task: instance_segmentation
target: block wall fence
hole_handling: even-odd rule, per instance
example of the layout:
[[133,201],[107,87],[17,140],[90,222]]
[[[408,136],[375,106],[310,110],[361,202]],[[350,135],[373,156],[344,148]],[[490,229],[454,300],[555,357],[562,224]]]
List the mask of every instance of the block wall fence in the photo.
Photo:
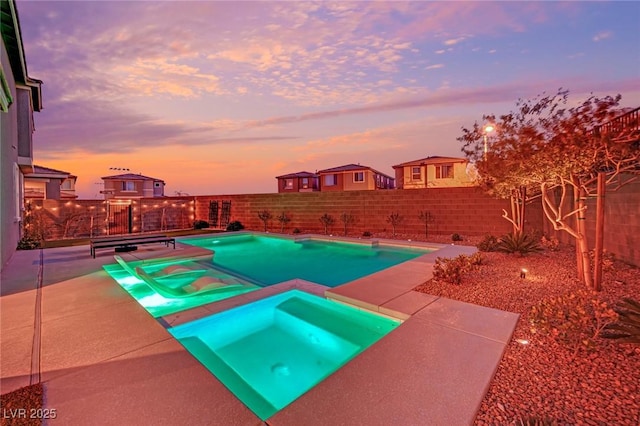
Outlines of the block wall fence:
[[[454,234],[473,236],[492,234],[498,236],[511,231],[511,225],[502,217],[502,209],[509,209],[509,201],[491,198],[477,188],[429,188],[423,189],[333,192],[251,194],[211,195],[132,200],[133,232],[156,232],[192,228],[194,220],[209,220],[209,202],[217,200],[219,208],[223,201],[231,201],[230,221],[240,221],[246,229],[262,231],[264,226],[257,213],[262,210],[269,210],[274,217],[269,224],[269,231],[280,232],[280,224],[275,218],[284,211],[292,220],[285,226],[285,233],[291,233],[295,227],[304,233],[324,233],[319,217],[326,213],[334,217],[336,222],[329,232],[338,235],[343,235],[343,226],[339,219],[342,212],[355,216],[355,223],[348,227],[349,236],[362,236],[362,232],[391,233],[391,226],[386,219],[392,213],[399,213],[405,219],[397,228],[397,234],[424,235],[424,224],[418,217],[421,211],[429,212],[432,219],[428,224],[430,234]],[[38,200],[30,202],[30,211],[37,217],[46,233],[47,240],[107,235],[107,204],[101,200],[78,200],[67,202],[52,200]],[[640,265],[640,181],[606,194],[605,225],[605,249],[628,263]],[[564,243],[573,243],[565,232],[555,232],[544,216],[538,199],[526,207],[526,229],[554,235]],[[595,197],[587,201],[588,208],[586,213],[589,244],[593,248],[595,233]]]
[[[291,218],[284,231],[290,233],[296,227],[303,233],[324,233],[324,228],[319,218],[326,213],[334,217],[335,223],[329,231],[334,234],[343,235],[345,231],[339,215],[346,213],[354,216],[355,222],[347,228],[350,236],[360,236],[366,231],[373,233],[391,232],[391,226],[386,217],[395,212],[404,218],[395,231],[400,234],[425,234],[425,224],[418,219],[421,211],[429,212],[432,219],[428,224],[429,234],[458,234],[471,236],[488,234],[501,235],[511,231],[511,225],[501,217],[503,208],[509,208],[508,201],[491,198],[476,188],[429,188],[427,189],[363,191],[295,193],[205,196],[196,196],[196,219],[207,220],[210,201],[231,201],[231,221],[238,220],[249,230],[264,230],[264,224],[258,217],[258,211],[269,210],[274,217],[269,224],[268,230],[279,233],[281,226],[276,217],[284,212]],[[541,210],[534,207],[527,214],[529,226],[538,230],[542,229]]]
[[[640,266],[640,180],[626,185],[614,192],[607,187],[604,200],[605,208],[604,249],[613,254],[619,259],[631,264]],[[595,246],[596,208],[597,199],[589,196],[586,201],[587,206],[586,215],[587,238],[590,249]],[[561,242],[573,244],[573,239],[565,232],[554,231],[549,221],[544,220],[544,232],[550,235],[555,235]],[[566,203],[563,208],[564,211],[571,211],[569,204],[573,196],[570,191],[565,198]]]

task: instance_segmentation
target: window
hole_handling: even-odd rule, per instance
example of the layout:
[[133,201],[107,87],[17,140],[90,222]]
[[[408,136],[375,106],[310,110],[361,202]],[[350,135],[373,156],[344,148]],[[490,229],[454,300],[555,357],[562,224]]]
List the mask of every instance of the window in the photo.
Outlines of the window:
[[154,182],[154,187],[158,188],[161,187],[161,182]]
[[309,184],[309,179],[307,178],[302,178],[302,187],[303,189],[307,189]]
[[73,190],[73,181],[70,179],[66,179],[62,181],[61,185],[61,189],[64,190]]
[[418,166],[416,167],[412,167],[412,180],[420,180],[422,179],[421,168],[422,167]]
[[337,175],[333,174],[331,175],[325,175],[324,180],[324,185],[327,186],[332,186],[337,185]]
[[440,165],[436,166],[436,179],[454,178],[453,169],[453,165],[449,164],[447,165]]
[[131,181],[123,181],[122,184],[122,191],[135,191],[135,182]]
[[364,172],[354,172],[354,182],[364,182]]
[[285,189],[293,189],[293,179],[285,179]]

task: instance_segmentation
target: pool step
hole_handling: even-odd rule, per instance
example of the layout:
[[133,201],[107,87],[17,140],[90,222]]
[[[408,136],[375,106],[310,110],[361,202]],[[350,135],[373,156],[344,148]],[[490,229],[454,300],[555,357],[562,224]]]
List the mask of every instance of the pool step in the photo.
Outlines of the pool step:
[[237,397],[242,401],[251,401],[253,411],[259,414],[263,421],[278,410],[252,387],[234,370],[224,361],[209,347],[197,337],[179,338],[180,343],[198,360],[220,381]]
[[380,317],[354,309],[350,314],[348,314],[294,297],[281,303],[276,307],[276,311],[282,312],[328,332],[359,346],[369,346],[398,325],[395,321]]

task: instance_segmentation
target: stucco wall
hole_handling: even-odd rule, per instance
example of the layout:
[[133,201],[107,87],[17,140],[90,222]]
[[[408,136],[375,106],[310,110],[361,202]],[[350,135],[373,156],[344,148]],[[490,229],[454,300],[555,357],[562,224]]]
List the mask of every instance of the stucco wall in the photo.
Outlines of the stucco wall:
[[[14,168],[18,158],[17,145],[17,110],[14,103],[6,113],[0,112],[1,153],[0,158],[0,260],[0,266],[4,266],[15,250],[20,234],[20,223],[15,220],[19,213],[16,208],[15,197],[15,189]],[[2,67],[13,98],[16,96],[15,83],[5,47],[3,42],[1,54]]]

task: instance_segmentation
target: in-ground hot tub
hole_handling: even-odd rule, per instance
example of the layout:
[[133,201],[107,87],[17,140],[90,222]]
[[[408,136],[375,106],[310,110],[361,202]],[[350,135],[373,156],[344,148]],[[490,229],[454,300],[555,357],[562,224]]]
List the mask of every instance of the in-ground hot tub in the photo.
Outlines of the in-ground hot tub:
[[170,333],[177,339],[238,398],[263,420],[268,418],[292,402],[399,325],[399,321],[354,308],[297,290],[292,290],[171,328]]

